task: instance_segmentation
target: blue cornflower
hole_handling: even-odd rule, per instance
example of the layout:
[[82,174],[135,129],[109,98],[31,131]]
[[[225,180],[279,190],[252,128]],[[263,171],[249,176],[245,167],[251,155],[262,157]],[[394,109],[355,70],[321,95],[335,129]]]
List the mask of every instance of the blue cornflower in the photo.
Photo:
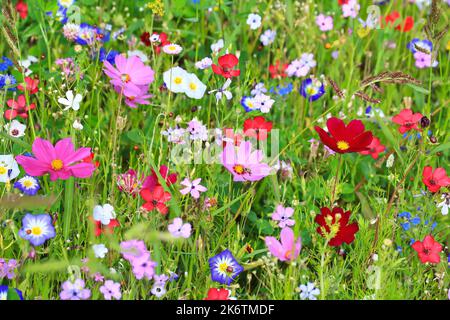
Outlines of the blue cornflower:
[[292,92],[293,90],[293,85],[291,82],[284,87],[280,85],[279,85],[275,88],[272,87],[269,91],[272,93],[279,94],[277,95],[283,96],[288,94]]
[[301,82],[300,90],[299,90],[301,95],[306,98],[310,101],[315,101],[321,97],[325,92],[324,86],[322,82],[318,80],[313,81],[311,78],[310,78],[303,80],[302,84]]
[[417,216],[413,218],[409,221],[414,225],[418,225],[421,221],[420,217]]
[[13,66],[13,62],[8,58],[4,56],[0,59],[0,72],[4,72],[8,70],[9,68]]
[[7,74],[3,75],[0,75],[0,89],[7,87],[9,91],[15,91],[16,89],[17,88],[13,87],[16,83],[17,82],[14,76]]
[[218,282],[222,284],[230,285],[233,280],[242,272],[244,268],[239,264],[230,251],[227,249],[217,255],[209,259],[209,264],[211,272],[211,276],[212,280]]
[[411,226],[410,222],[404,222],[406,223],[402,223],[400,224],[404,231],[408,231],[409,230]]
[[410,212],[407,212],[406,211],[399,213],[399,215],[397,216],[404,218],[408,219],[408,221],[411,217],[411,216]]
[[414,39],[410,41],[407,45],[407,47],[413,54],[417,52],[418,51],[417,48],[420,48],[422,52],[423,51],[431,53],[433,48],[433,45],[431,41],[425,39],[423,40],[417,39],[419,38],[414,38]]
[[99,61],[102,62],[106,60],[107,61],[111,64],[114,65],[115,63],[115,58],[119,53],[118,51],[112,50],[108,51],[108,52],[102,47],[99,52]]
[[26,214],[22,220],[22,227],[18,233],[20,237],[24,239],[29,241],[33,246],[39,246],[45,243],[49,239],[54,238],[56,234],[55,229],[52,223],[52,219],[50,215],[46,214],[34,215],[30,214]]
[[24,194],[32,196],[36,194],[40,188],[40,185],[39,180],[34,177],[30,176],[27,175],[20,179],[14,183],[14,188],[16,188],[23,192]]

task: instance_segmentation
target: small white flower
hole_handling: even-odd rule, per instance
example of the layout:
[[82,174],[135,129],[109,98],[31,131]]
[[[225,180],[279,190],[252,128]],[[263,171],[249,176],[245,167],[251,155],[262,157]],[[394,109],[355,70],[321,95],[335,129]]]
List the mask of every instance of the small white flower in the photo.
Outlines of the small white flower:
[[128,51],[128,57],[136,56],[139,57],[142,62],[144,62],[144,63],[148,61],[147,55],[141,51],[139,50],[135,50],[131,51]]
[[260,16],[257,14],[250,13],[247,19],[247,23],[250,27],[250,29],[254,30],[258,29],[261,25],[261,16]]
[[74,129],[78,130],[82,130],[84,128],[80,121],[77,118],[75,121],[74,119],[73,125],[72,125]]
[[261,111],[262,113],[266,113],[270,112],[271,109],[273,104],[275,101],[268,96],[264,94],[260,94],[254,97],[254,103],[255,107]]
[[61,96],[58,100],[59,103],[65,105],[64,111],[65,111],[71,108],[76,111],[79,110],[80,106],[80,102],[82,101],[82,97],[81,94],[76,94],[75,97],[72,90],[68,90],[66,93],[66,98],[61,98]]
[[227,80],[222,87],[222,88],[214,90],[209,91],[208,94],[210,94],[216,92],[215,96],[216,98],[216,103],[217,103],[221,100],[224,95],[228,101],[229,100],[233,97],[233,96],[231,92],[227,90],[231,83],[231,79],[227,79]]
[[223,39],[219,39],[217,42],[212,44],[211,47],[212,52],[215,53],[219,52],[224,46],[224,41]]
[[272,31],[271,29],[267,29],[260,37],[260,40],[264,46],[267,46],[273,43],[275,39],[276,35],[276,31]]
[[95,257],[98,258],[105,258],[105,257],[108,252],[108,251],[107,247],[103,244],[96,244],[92,246],[94,251]]
[[319,289],[315,287],[314,283],[309,282],[305,285],[301,285],[299,286],[300,292],[300,298],[303,300],[307,300],[305,299],[312,300],[317,300],[317,296],[320,294],[320,290]]
[[25,68],[25,76],[28,76],[33,73],[32,72],[29,68],[30,67],[32,63],[36,63],[38,60],[36,57],[32,56],[28,56],[27,59],[26,59],[19,61],[18,62],[19,66],[21,66],[24,70]]
[[13,155],[0,155],[0,182],[5,183],[15,178],[20,174],[20,170],[16,161],[15,160]]
[[260,82],[255,85],[255,86],[251,91],[251,95],[254,96],[261,94],[263,94],[267,92],[267,90],[263,82]]
[[387,168],[391,168],[393,166],[395,158],[394,154],[391,154],[388,158],[386,162],[386,166]]
[[203,70],[208,68],[211,67],[211,66],[213,62],[211,58],[207,57],[206,57],[201,60],[195,63],[195,67],[198,69],[199,69]]
[[4,127],[6,131],[7,131],[9,135],[16,138],[24,136],[25,134],[26,125],[22,124],[19,121],[15,120],[10,121],[12,122],[7,123]]
[[171,43],[171,44],[164,45],[162,49],[166,54],[175,55],[181,53],[183,49],[180,45]]
[[93,215],[94,220],[99,221],[104,225],[109,225],[110,221],[113,219],[115,219],[116,215],[113,207],[109,204],[104,204],[103,206],[99,205],[94,206]]
[[441,208],[441,211],[442,215],[448,215],[448,213],[450,205],[450,193],[443,193],[440,198],[444,200],[438,204],[437,205],[438,208]]

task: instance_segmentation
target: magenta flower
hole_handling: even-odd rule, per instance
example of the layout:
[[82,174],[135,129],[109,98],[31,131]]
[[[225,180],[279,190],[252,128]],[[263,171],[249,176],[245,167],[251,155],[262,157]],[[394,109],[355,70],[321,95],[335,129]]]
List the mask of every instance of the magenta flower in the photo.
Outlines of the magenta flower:
[[154,81],[154,71],[149,67],[144,65],[140,58],[136,56],[132,56],[127,58],[122,54],[115,56],[115,67],[106,60],[104,62],[104,71],[106,75],[111,78],[110,82],[113,86],[125,89],[134,88],[135,92],[140,90],[139,86],[146,86]]
[[289,207],[284,208],[282,205],[278,205],[275,212],[272,215],[272,220],[277,221],[279,221],[278,225],[280,228],[284,228],[288,226],[292,226],[295,224],[295,220],[289,218],[293,216],[294,210],[293,208]]
[[200,196],[200,192],[204,192],[207,191],[207,188],[201,185],[200,186],[201,178],[196,179],[191,182],[188,178],[186,178],[180,183],[184,186],[187,187],[179,191],[184,195],[188,193],[190,193],[193,198],[198,199]]
[[226,169],[233,174],[233,181],[257,181],[269,175],[271,169],[269,165],[265,163],[261,163],[263,155],[261,150],[250,151],[252,147],[250,141],[242,141],[236,155],[235,149],[233,144],[227,143],[221,155],[221,160]]
[[87,178],[91,176],[96,168],[94,164],[81,161],[91,155],[91,148],[80,148],[75,151],[71,138],[66,138],[58,141],[54,147],[49,141],[40,138],[36,138],[32,146],[34,157],[30,156],[20,155],[16,157],[16,161],[22,166],[27,174],[33,176],[42,176],[49,172],[51,181],[59,179],[66,180],[72,176],[80,178]]
[[298,256],[300,252],[301,248],[301,236],[295,239],[293,230],[287,227],[282,229],[280,236],[281,242],[273,237],[266,237],[265,242],[271,254],[278,258],[279,260],[284,261],[291,261],[295,260]]
[[77,279],[73,282],[69,281],[65,281],[62,285],[62,289],[63,289],[60,294],[60,298],[63,300],[84,300],[89,299],[91,295],[91,291],[89,289],[85,289],[85,284],[84,280],[80,279]]
[[416,67],[422,69],[420,68],[424,68],[431,67],[432,63],[431,62],[431,54],[428,54],[418,51],[414,53],[415,63]]
[[191,228],[192,230],[191,224],[187,223],[183,224],[183,223],[182,219],[177,217],[173,220],[172,224],[169,224],[168,229],[171,234],[176,238],[182,237],[185,238],[189,238],[191,234]]
[[143,85],[145,86],[125,86],[123,90],[123,92],[120,90],[122,90],[120,86],[115,86],[114,88],[116,92],[121,93],[121,91],[125,97],[125,102],[129,107],[133,108],[137,108],[137,105],[147,105],[150,103],[147,99],[151,98],[153,96],[152,95],[148,93],[148,89],[147,85]]
[[333,29],[333,20],[332,16],[326,16],[323,14],[321,14],[316,17],[316,23],[321,31],[325,32]]
[[120,283],[117,283],[111,280],[108,280],[99,288],[100,292],[104,295],[105,300],[112,300],[112,298],[117,299],[115,300],[120,300],[122,296],[120,288]]

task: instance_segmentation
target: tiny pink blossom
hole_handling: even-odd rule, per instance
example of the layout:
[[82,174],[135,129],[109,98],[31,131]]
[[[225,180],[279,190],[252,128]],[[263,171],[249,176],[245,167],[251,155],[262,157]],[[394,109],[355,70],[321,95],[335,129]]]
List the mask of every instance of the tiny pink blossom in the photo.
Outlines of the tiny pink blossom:
[[355,0],[349,0],[347,3],[342,5],[343,17],[347,17],[356,18],[359,12],[360,8],[360,7],[359,3]]
[[275,212],[272,215],[272,220],[277,221],[279,221],[278,225],[280,228],[284,228],[288,226],[292,226],[295,224],[295,220],[291,219],[288,219],[293,216],[294,210],[294,209],[290,207],[286,207],[286,208],[281,205],[278,205]]
[[187,223],[183,224],[183,223],[182,219],[178,217],[174,219],[172,224],[169,224],[168,229],[171,234],[176,238],[182,237],[185,238],[189,238],[191,234],[191,228],[192,230],[191,224]]
[[207,191],[207,188],[201,185],[200,186],[201,178],[196,179],[191,182],[188,178],[186,178],[180,183],[187,188],[185,188],[179,191],[184,195],[190,193],[193,198],[198,199],[200,196],[200,192],[204,192]]
[[282,229],[280,236],[281,242],[273,237],[266,237],[265,242],[271,254],[278,258],[281,261],[291,261],[295,260],[298,256],[300,252],[301,248],[301,236],[295,239],[293,230],[287,227]]
[[321,14],[316,17],[316,23],[321,31],[325,32],[333,29],[333,20],[332,16],[326,16],[323,14]]
[[432,67],[431,66],[431,54],[428,54],[418,51],[414,53],[415,63],[416,67],[421,69],[422,68]]

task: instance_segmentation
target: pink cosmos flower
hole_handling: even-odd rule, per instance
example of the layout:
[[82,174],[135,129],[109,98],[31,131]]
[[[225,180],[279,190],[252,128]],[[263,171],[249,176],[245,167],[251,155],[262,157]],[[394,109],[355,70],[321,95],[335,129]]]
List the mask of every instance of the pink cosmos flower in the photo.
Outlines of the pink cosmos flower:
[[183,224],[183,220],[181,218],[177,217],[178,218],[174,218],[173,223],[168,225],[168,229],[171,234],[176,238],[182,237],[185,238],[189,238],[191,234],[191,230],[192,230],[191,224],[187,223]]
[[316,17],[316,23],[321,31],[325,32],[333,29],[333,20],[332,16],[326,16],[323,14],[321,14]]
[[184,195],[185,195],[189,192],[193,198],[198,199],[200,196],[200,192],[203,192],[207,191],[207,188],[201,185],[200,186],[201,178],[196,179],[191,182],[188,178],[186,178],[180,183],[187,188],[185,188],[179,191]]
[[432,59],[431,54],[428,54],[418,51],[414,53],[415,62],[415,66],[420,69],[424,68],[431,67],[432,63],[431,62]]
[[277,206],[276,210],[272,215],[272,220],[277,221],[279,221],[278,226],[281,228],[289,227],[294,225],[296,221],[292,219],[288,219],[293,216],[294,210],[294,209],[290,207],[283,207],[281,204]]
[[298,256],[300,252],[301,248],[301,236],[295,239],[293,230],[287,227],[282,229],[280,236],[281,242],[273,237],[266,237],[265,242],[271,254],[278,258],[281,261],[291,261],[295,260]]
[[122,54],[115,56],[115,67],[105,60],[104,63],[104,72],[111,78],[110,82],[113,86],[129,90],[140,91],[140,86],[146,86],[154,81],[154,71],[149,67],[144,65],[140,58],[136,56],[132,56],[127,58]]
[[236,155],[235,149],[233,144],[226,144],[226,145],[221,155],[221,160],[226,169],[233,174],[233,181],[257,181],[269,175],[271,169],[269,165],[265,163],[261,163],[263,156],[262,151],[260,150],[251,151],[252,147],[250,141],[242,141]]
[[51,181],[59,179],[66,180],[72,176],[80,178],[87,178],[91,176],[96,167],[93,163],[82,162],[83,159],[91,155],[91,148],[80,148],[75,151],[71,138],[66,138],[58,141],[54,147],[49,141],[40,138],[36,138],[32,146],[34,157],[30,156],[20,155],[16,157],[16,161],[22,166],[27,174],[33,176],[42,176],[49,172]]
[[152,95],[148,93],[148,89],[147,85],[143,85],[145,86],[126,86],[123,88],[123,92],[120,90],[122,90],[120,86],[116,86],[114,87],[115,91],[119,93],[120,93],[121,91],[125,97],[125,102],[129,107],[133,108],[137,108],[137,105],[148,105],[150,102],[147,100],[152,97]]

